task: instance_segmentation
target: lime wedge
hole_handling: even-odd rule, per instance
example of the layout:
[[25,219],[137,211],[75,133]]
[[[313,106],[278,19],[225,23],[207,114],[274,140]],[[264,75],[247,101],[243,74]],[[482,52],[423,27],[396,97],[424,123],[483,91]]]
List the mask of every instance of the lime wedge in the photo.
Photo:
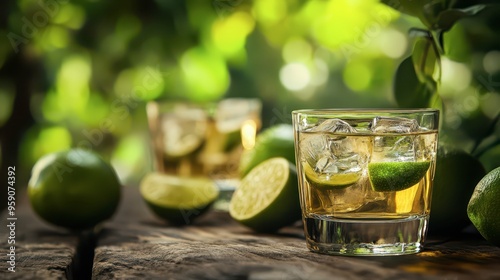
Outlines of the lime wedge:
[[259,232],[273,232],[300,219],[301,215],[298,194],[297,176],[295,166],[284,158],[271,158],[258,165],[249,172],[242,180],[239,186],[233,195],[230,203],[229,210],[230,215],[237,221]]
[[310,185],[319,189],[327,190],[340,189],[346,188],[356,183],[361,177],[362,172],[349,173],[345,173],[329,175],[325,174],[317,174],[307,162],[303,166],[306,179]]
[[166,159],[178,159],[178,158],[190,155],[201,149],[205,141],[208,125],[207,117],[205,111],[200,108],[188,108],[180,107],[174,109],[173,113],[164,115],[161,120],[161,124],[163,148]]
[[178,139],[166,139],[164,147],[165,157],[168,159],[175,159],[192,154],[202,146],[203,142],[203,137],[196,135],[187,135],[182,138]]
[[380,192],[400,191],[411,187],[419,182],[425,175],[431,163],[425,160],[424,162],[377,162],[368,164],[368,169],[369,177],[373,190]]
[[189,224],[197,217],[207,211],[213,202],[217,199],[219,192],[218,188],[214,182],[207,178],[189,178],[157,173],[150,173],[142,181],[140,187],[140,192],[142,197],[153,212],[160,217],[175,224]]

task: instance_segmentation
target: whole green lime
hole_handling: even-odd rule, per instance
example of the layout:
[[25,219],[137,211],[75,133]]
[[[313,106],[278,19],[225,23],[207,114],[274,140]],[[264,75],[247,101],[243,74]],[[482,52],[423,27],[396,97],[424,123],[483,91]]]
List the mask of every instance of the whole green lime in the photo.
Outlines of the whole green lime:
[[458,232],[470,223],[467,214],[467,205],[476,185],[486,173],[481,163],[474,157],[463,150],[452,148],[446,148],[440,145],[437,155],[435,175],[434,177],[429,227],[429,234],[442,235],[446,235]]
[[471,198],[470,199],[467,210],[468,216],[481,235],[488,241],[496,246],[500,246],[500,217],[499,213],[500,209],[500,166],[487,174],[477,185]]
[[74,230],[79,230],[91,228],[111,217],[115,212],[120,200],[121,185],[114,169],[97,154],[81,149],[72,149],[72,150],[49,154],[40,158],[34,166],[28,186],[28,193],[32,208],[41,218],[52,224]]
[[247,174],[256,166],[269,158],[278,157],[283,157],[295,164],[294,137],[293,129],[292,125],[286,124],[279,124],[268,128],[259,134],[256,139],[255,145],[252,149],[243,151],[240,162],[240,174],[243,176]]

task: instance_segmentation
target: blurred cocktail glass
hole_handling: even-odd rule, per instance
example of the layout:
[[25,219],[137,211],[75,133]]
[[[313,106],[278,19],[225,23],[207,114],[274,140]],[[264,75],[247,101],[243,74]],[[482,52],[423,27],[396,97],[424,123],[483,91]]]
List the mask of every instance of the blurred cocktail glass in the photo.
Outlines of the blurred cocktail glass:
[[200,104],[186,101],[152,101],[147,104],[147,113],[154,154],[155,168],[158,172],[186,177],[209,177],[216,181],[220,188],[223,196],[226,190],[230,194],[238,184],[239,173],[238,175],[240,156],[243,149],[251,149],[255,142],[256,135],[261,125],[261,103],[259,99],[233,98],[228,98],[217,102]]
[[358,255],[400,255],[420,252],[424,243],[430,211],[432,183],[434,175],[437,144],[439,111],[431,109],[399,110],[377,109],[357,110],[299,110],[293,112],[293,118],[297,167],[298,171],[300,200],[307,246],[311,251],[329,254]]

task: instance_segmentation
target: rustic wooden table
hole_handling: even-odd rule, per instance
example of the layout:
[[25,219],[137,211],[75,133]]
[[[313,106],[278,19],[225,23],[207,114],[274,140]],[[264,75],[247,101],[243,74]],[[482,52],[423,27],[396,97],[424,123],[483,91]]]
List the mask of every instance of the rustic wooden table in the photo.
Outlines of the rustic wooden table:
[[[132,187],[125,187],[120,208],[112,220],[107,222],[100,231],[75,234],[47,225],[36,217],[23,196],[16,212],[15,247],[15,272],[7,271],[10,246],[7,242],[10,233],[3,224],[0,238],[2,261],[0,265],[0,279],[200,279],[471,279],[500,279],[500,248],[492,246],[475,233],[462,233],[445,241],[429,241],[424,252],[414,255],[387,257],[349,257],[320,255],[311,252],[306,248],[301,226],[285,228],[277,234],[257,234],[231,220],[227,213],[212,211],[189,226],[173,227],[155,218],[141,199],[137,189]],[[2,220],[7,225],[7,213],[3,213]]]

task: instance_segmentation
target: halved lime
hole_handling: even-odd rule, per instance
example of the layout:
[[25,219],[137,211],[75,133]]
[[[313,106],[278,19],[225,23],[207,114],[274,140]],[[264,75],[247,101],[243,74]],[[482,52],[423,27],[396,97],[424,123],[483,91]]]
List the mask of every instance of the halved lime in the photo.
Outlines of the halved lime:
[[193,178],[181,177],[157,173],[149,173],[142,181],[140,187],[140,192],[143,198],[154,213],[161,218],[176,224],[189,224],[196,218],[208,210],[211,205],[217,198],[219,193],[219,189],[213,181],[208,178]]
[[237,221],[259,232],[273,232],[300,219],[301,215],[298,191],[297,177],[295,166],[284,158],[271,158],[258,165],[249,172],[242,180],[239,186],[233,195],[230,203],[229,210],[230,215]]
[[307,162],[303,164],[304,171],[306,178],[310,185],[319,189],[329,190],[346,188],[356,183],[361,177],[361,172],[346,173],[334,174],[317,174]]
[[430,161],[425,161],[423,162],[376,162],[368,164],[368,169],[369,177],[373,190],[380,192],[400,191],[411,187],[419,182],[425,175],[430,165]]

